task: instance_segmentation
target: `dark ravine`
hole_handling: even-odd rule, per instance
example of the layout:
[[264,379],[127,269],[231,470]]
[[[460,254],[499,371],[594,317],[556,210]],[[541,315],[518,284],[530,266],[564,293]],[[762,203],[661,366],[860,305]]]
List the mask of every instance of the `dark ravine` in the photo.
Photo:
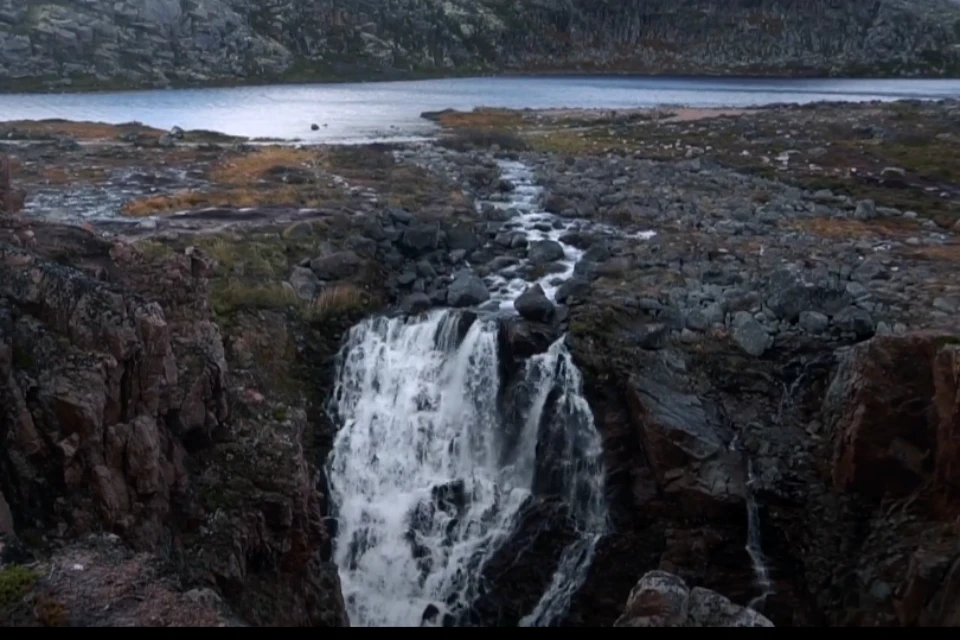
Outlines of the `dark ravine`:
[[[519,186],[501,178],[497,161],[523,162],[545,189],[544,206],[572,225],[562,240],[585,251],[550,313],[533,294],[521,318],[501,325],[497,341],[504,380],[566,330],[603,445],[612,526],[562,624],[573,626],[951,626],[960,625],[957,461],[960,424],[960,290],[955,281],[960,235],[952,199],[915,196],[911,182],[955,184],[959,176],[947,157],[931,176],[926,152],[957,145],[954,103],[783,108],[717,120],[705,134],[693,122],[603,121],[572,142],[560,130],[492,135],[455,134],[441,143],[345,152],[206,149],[202,158],[164,147],[109,147],[109,160],[147,174],[182,163],[206,165],[214,182],[224,159],[267,196],[272,177],[311,163],[305,153],[332,154],[331,168],[362,184],[363,170],[376,175],[377,201],[366,192],[293,191],[328,203],[301,218],[260,216],[238,223],[227,213],[198,215],[194,230],[170,218],[126,228],[132,242],[104,236],[120,223],[92,231],[26,218],[0,216],[0,564],[2,617],[24,625],[158,624],[335,626],[348,623],[332,553],[322,466],[336,433],[324,409],[334,378],[335,355],[347,330],[378,311],[420,311],[481,297],[482,278],[520,268],[531,279],[560,268],[547,245],[522,242],[512,213],[472,201],[508,202]],[[538,598],[571,534],[565,508],[547,495],[527,506],[519,533],[487,567],[486,588],[463,624],[514,624]],[[831,168],[820,132],[842,130],[859,139],[829,138],[845,163],[877,148],[903,164],[876,174],[904,178],[894,185],[801,182],[813,160]],[[49,142],[21,152],[20,184],[30,193],[56,160],[80,164],[100,151],[57,149]],[[761,593],[747,547],[749,495],[758,503],[760,538],[774,584],[761,615],[742,608]],[[791,122],[807,136],[791,140],[802,162],[762,162],[758,146],[776,159],[775,134]],[[454,286],[467,260],[476,276]],[[156,196],[172,195],[182,186],[166,184]],[[731,128],[742,135],[708,137]]]
[[75,3],[24,3],[19,0],[0,0],[0,91],[218,85],[280,81],[390,79],[499,72],[620,72],[652,74],[926,76],[956,76],[960,71],[960,7],[952,0],[875,0],[871,2],[814,0],[740,0],[720,3],[713,0],[559,0],[508,2],[501,0],[394,0],[372,4],[361,0],[275,0],[266,3],[249,0],[87,0]]

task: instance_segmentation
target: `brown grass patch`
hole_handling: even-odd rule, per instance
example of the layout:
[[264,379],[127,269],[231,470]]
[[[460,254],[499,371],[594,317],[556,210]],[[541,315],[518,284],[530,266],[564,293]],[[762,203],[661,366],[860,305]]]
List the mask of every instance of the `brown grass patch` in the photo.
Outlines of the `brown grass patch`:
[[945,245],[925,247],[906,252],[906,256],[913,259],[955,263],[960,263],[960,243],[950,243]]
[[236,207],[241,208],[274,205],[298,205],[302,203],[295,188],[288,186],[269,190],[237,189],[229,191],[206,192],[196,191],[183,191],[172,194],[151,196],[145,198],[132,200],[125,204],[122,210],[123,215],[131,217],[141,217],[209,207]]
[[278,167],[292,167],[297,168],[314,167],[323,160],[316,151],[278,146],[276,147],[265,147],[240,157],[224,161],[212,169],[209,176],[216,182],[233,185],[246,185],[263,180],[269,171]]
[[369,296],[357,286],[351,283],[338,283],[324,289],[317,298],[310,303],[305,311],[305,316],[311,320],[321,319],[333,315],[343,314],[359,309],[365,308],[369,300]]
[[900,218],[884,218],[868,222],[836,217],[812,217],[793,221],[789,227],[825,238],[840,239],[855,237],[876,236],[888,238],[903,238],[917,231],[917,222],[908,219]]
[[515,128],[521,126],[524,121],[522,114],[508,109],[486,108],[477,108],[470,112],[450,111],[439,114],[435,119],[442,127],[454,129],[492,129]]
[[44,167],[40,172],[39,180],[49,185],[67,185],[82,181],[98,181],[105,179],[105,170],[101,168],[96,168],[86,167],[68,171],[69,170],[59,167]]
[[37,121],[28,120],[22,121],[12,121],[4,123],[5,128],[13,128],[27,133],[32,136],[42,137],[57,136],[67,136],[80,140],[96,140],[115,139],[131,133],[146,135],[159,136],[164,132],[138,123],[130,123],[117,125],[100,122],[80,121],[72,121],[53,119]]

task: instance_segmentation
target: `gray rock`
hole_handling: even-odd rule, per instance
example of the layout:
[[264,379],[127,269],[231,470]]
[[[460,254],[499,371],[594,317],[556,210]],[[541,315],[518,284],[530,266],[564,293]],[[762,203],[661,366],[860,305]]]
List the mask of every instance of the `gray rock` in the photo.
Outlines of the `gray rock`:
[[771,277],[767,288],[768,294],[767,305],[777,318],[793,322],[797,321],[801,312],[808,310],[818,311],[829,315],[835,313],[850,303],[850,298],[846,293],[815,279],[814,275],[795,268],[787,268],[775,272]]
[[670,328],[666,325],[662,323],[650,323],[639,326],[634,330],[633,335],[638,345],[644,349],[653,351],[660,350],[666,347],[667,339],[669,335]]
[[432,305],[432,300],[427,294],[417,292],[405,297],[401,305],[402,310],[407,314],[414,315],[422,313],[430,309]]
[[583,298],[587,296],[590,290],[590,282],[585,279],[577,277],[573,277],[559,286],[556,292],[555,297],[557,303],[564,304],[571,298]]
[[960,301],[939,297],[933,301],[933,307],[938,310],[948,313],[956,313],[960,307]]
[[842,331],[855,334],[858,339],[866,339],[872,337],[876,331],[876,323],[872,315],[867,311],[858,307],[850,307],[837,314],[833,319],[834,324]]
[[749,355],[756,357],[760,357],[772,344],[772,338],[766,331],[761,324],[751,317],[740,322],[735,326],[732,337],[737,344]]
[[878,215],[876,206],[873,200],[864,200],[859,202],[858,201],[854,216],[856,219],[865,221],[875,219]]
[[396,208],[390,208],[389,213],[391,218],[396,224],[407,225],[413,221],[413,215],[410,213],[404,210]]
[[319,279],[328,281],[349,278],[358,274],[365,263],[357,254],[351,251],[343,251],[320,257],[310,261],[310,268]]
[[295,267],[289,280],[298,298],[308,301],[314,298],[318,288],[321,284],[320,281],[312,270],[304,267]]
[[682,628],[689,627],[732,627],[769,628],[774,626],[771,621],[755,611],[735,604],[725,597],[713,591],[697,587],[691,591],[680,577],[661,571],[651,571],[644,575],[631,592],[623,614],[615,623],[615,627],[651,628],[662,627]]
[[857,282],[864,283],[874,280],[887,280],[890,276],[889,271],[885,265],[877,258],[868,258],[861,263],[851,274],[851,279]]
[[490,299],[490,294],[488,288],[482,279],[471,273],[467,272],[457,275],[448,288],[447,297],[447,304],[452,307],[460,308],[472,306],[480,304]]
[[463,227],[457,227],[447,230],[447,245],[450,250],[461,250],[468,254],[474,251],[480,247],[480,242],[473,230]]
[[440,233],[439,226],[435,224],[422,224],[408,228],[404,232],[399,243],[400,249],[409,255],[418,256],[425,254],[437,249],[439,243]]
[[829,318],[824,314],[813,311],[805,311],[800,314],[799,320],[799,324],[802,329],[808,333],[815,335],[821,334],[829,328]]
[[565,254],[562,245],[555,241],[547,240],[531,243],[527,252],[527,257],[533,264],[545,264],[557,261],[563,259]]
[[533,321],[547,323],[551,321],[554,317],[556,310],[554,303],[549,300],[540,285],[537,284],[529,288],[514,301],[514,305],[517,311],[523,318]]

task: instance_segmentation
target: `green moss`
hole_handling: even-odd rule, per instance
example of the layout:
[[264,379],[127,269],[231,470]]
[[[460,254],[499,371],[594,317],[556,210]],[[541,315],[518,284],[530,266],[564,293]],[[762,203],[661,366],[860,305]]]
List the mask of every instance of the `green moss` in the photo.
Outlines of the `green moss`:
[[36,583],[39,577],[33,570],[17,565],[13,565],[0,570],[0,611],[17,605],[32,588]]

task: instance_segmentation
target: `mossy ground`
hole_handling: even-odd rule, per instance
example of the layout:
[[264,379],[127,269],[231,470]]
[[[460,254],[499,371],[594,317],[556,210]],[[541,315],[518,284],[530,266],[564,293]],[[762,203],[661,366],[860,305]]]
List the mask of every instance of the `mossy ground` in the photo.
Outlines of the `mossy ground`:
[[[447,129],[447,139],[455,140],[472,131],[484,131],[491,141],[493,132],[523,138],[534,150],[568,156],[628,155],[655,160],[678,160],[699,158],[750,174],[780,180],[810,190],[831,189],[835,194],[874,200],[877,205],[912,211],[949,229],[960,220],[960,120],[950,105],[906,101],[881,104],[826,104],[759,109],[750,111],[671,109],[622,111],[514,112],[502,110],[478,110],[468,113],[443,113],[434,118]],[[891,177],[884,169],[901,169]]]
[[20,565],[10,565],[0,569],[0,622],[7,621],[13,622],[22,615],[23,600],[35,586],[39,578],[38,574],[31,569]]

